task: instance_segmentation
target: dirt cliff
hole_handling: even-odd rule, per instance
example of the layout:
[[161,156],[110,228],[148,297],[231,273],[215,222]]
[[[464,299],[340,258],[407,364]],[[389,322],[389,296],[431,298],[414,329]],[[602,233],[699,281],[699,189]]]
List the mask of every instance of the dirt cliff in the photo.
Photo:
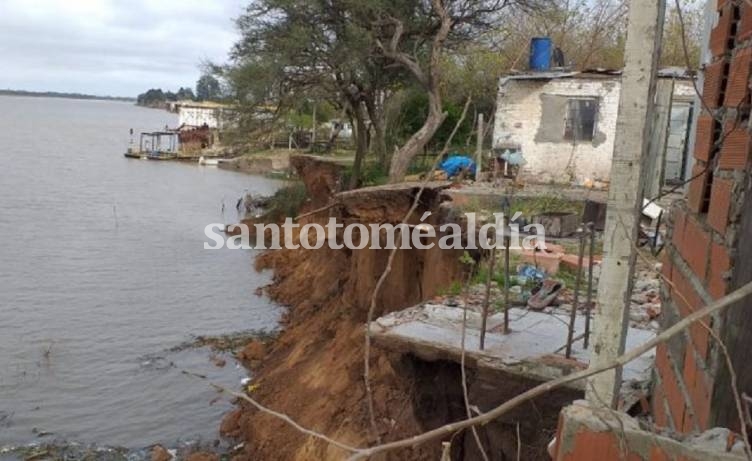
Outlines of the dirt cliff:
[[[268,252],[257,259],[257,268],[274,270],[274,281],[267,291],[273,299],[288,306],[283,333],[265,349],[265,358],[255,362],[251,395],[266,406],[288,415],[302,425],[354,446],[364,446],[373,442],[366,405],[363,369],[365,323],[374,286],[387,263],[389,250],[334,250],[326,247],[316,250],[280,250]],[[298,432],[284,422],[259,412],[244,403],[226,418],[222,430],[246,442],[238,460],[344,459],[347,453]],[[461,277],[460,252],[435,250],[399,250],[389,276],[377,300],[377,315],[411,306],[433,296]],[[414,383],[408,374],[400,373],[394,368],[395,358],[375,348],[372,352],[371,377],[379,434],[383,441],[399,439],[425,431],[425,419],[416,413],[414,402]],[[390,222],[395,225],[402,219],[418,189],[414,185],[347,192],[337,198],[339,205],[311,218],[324,222],[332,214],[348,222]],[[320,171],[304,160],[293,160],[305,182],[313,187],[311,203],[329,203],[329,197],[320,197],[337,181],[330,177],[315,177]],[[438,459],[437,444],[389,454],[387,459]],[[437,211],[442,198],[441,187],[427,190],[415,215],[415,222],[427,210]],[[431,219],[440,219],[436,213]]]

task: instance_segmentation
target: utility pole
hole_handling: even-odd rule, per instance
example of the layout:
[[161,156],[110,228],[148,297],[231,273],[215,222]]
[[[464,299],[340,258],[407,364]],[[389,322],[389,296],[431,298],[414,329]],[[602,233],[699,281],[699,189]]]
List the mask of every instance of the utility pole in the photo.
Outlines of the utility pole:
[[[594,318],[594,346],[591,354],[590,367],[594,368],[610,362],[624,352],[629,322],[629,312],[636,256],[635,246],[641,212],[645,179],[643,167],[648,155],[658,62],[660,55],[666,0],[630,0],[627,36],[625,47],[625,65],[622,80],[608,201],[602,273],[599,283],[598,304]],[[619,368],[591,377],[586,388],[586,398],[594,404],[617,405],[623,370]]]
[[482,153],[483,149],[484,127],[484,113],[478,113],[477,140],[476,165],[475,181],[477,182],[480,179],[482,170]]

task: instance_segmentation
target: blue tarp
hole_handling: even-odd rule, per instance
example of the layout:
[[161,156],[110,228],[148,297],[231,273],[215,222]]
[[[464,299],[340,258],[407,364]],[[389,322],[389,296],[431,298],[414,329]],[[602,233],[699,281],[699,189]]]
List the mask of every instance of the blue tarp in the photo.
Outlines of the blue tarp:
[[474,161],[467,157],[457,155],[455,156],[451,156],[440,165],[440,169],[447,173],[447,177],[451,178],[457,175],[464,170],[469,172],[474,175],[476,170],[476,165]]

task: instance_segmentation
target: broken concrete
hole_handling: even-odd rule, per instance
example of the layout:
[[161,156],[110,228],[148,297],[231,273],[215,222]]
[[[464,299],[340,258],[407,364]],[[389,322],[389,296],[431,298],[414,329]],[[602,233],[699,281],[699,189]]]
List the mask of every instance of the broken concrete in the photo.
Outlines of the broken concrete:
[[[552,380],[586,368],[589,361],[590,351],[583,349],[581,342],[575,342],[571,359],[564,358],[563,351],[567,338],[569,317],[567,312],[542,313],[516,308],[509,309],[511,333],[503,334],[504,322],[503,313],[495,313],[488,318],[485,350],[479,350],[481,315],[480,306],[469,304],[465,345],[467,367],[478,369],[498,371],[540,382]],[[381,317],[370,325],[376,346],[402,353],[414,355],[426,361],[447,360],[460,362],[462,347],[461,343],[463,310],[462,302],[452,305],[429,302]],[[635,403],[649,386],[655,354],[653,350],[625,367],[622,403],[628,407]],[[654,332],[631,328],[627,340],[627,348],[634,348],[654,338]],[[584,332],[584,316],[579,316],[575,324],[575,339]],[[584,390],[584,382],[578,382],[571,385],[573,389]]]
[[554,461],[595,461],[615,459],[625,459],[637,461],[658,460],[713,461],[739,461],[746,459],[742,442],[726,429],[714,429],[694,438],[680,441],[659,433],[645,429],[634,419],[625,414],[605,408],[598,408],[584,401],[578,401],[562,411],[558,436],[554,448]]

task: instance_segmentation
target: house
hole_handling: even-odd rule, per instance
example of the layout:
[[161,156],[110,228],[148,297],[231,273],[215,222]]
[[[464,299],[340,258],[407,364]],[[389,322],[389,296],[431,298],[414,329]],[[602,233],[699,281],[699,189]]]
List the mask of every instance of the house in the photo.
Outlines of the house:
[[[503,77],[500,81],[493,139],[494,150],[520,150],[526,162],[520,173],[521,178],[536,182],[577,184],[582,185],[606,185],[609,181],[621,87],[621,71],[544,71]],[[661,159],[651,170],[664,182],[681,181],[688,168],[688,142],[695,94],[692,81],[683,70],[668,69],[660,73],[659,78],[672,94],[666,107],[656,111],[656,126],[666,127],[654,133],[659,141],[656,147]]]
[[207,101],[198,102],[186,100],[174,102],[171,106],[171,110],[177,113],[179,118],[178,123],[178,127],[202,127],[206,126],[211,129],[223,129],[227,127],[229,123],[229,119],[233,111],[229,106],[219,103]]

